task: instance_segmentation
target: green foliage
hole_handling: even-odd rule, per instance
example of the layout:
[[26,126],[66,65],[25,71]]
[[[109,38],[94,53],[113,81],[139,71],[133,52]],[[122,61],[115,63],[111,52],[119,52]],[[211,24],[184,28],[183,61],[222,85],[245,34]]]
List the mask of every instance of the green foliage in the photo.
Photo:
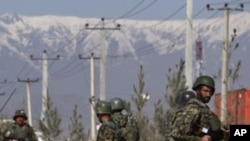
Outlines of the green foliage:
[[159,134],[159,137],[164,137],[166,130],[167,117],[167,113],[163,106],[160,99],[159,101],[158,99],[158,102],[154,104],[154,120],[153,124],[154,122],[154,127],[151,127],[155,129],[153,130],[158,132],[154,134]]
[[39,128],[43,134],[44,138],[45,141],[52,141],[58,139],[60,134],[62,133],[62,129],[61,131],[60,126],[62,120],[60,116],[58,114],[58,110],[55,106],[54,108],[53,105],[52,100],[51,102],[49,95],[48,98],[46,102],[47,106],[47,111],[44,112],[45,118],[41,120],[39,120],[38,126],[39,124]]
[[132,96],[132,101],[135,106],[138,113],[137,112],[138,120],[142,119],[142,110],[145,105],[147,101],[147,100],[143,98],[143,94],[145,95],[149,95],[149,93],[148,92],[144,92],[144,85],[145,87],[144,76],[143,67],[141,64],[140,69],[140,71],[138,75],[138,79],[139,81],[137,86],[135,85],[133,85],[134,93],[135,91],[135,96]]
[[[181,59],[178,65],[175,66],[175,70],[171,69],[170,68],[167,74],[166,73],[168,83],[166,86],[166,94],[164,95],[166,99],[167,104],[170,106],[170,110],[174,108],[175,108],[176,104],[175,103],[175,99],[178,93],[183,90],[186,90],[187,88],[185,85],[186,81],[184,73],[184,61]],[[153,133],[154,131],[155,139],[159,140],[163,140],[168,129],[168,117],[167,119],[169,112],[170,111],[163,107],[162,102],[161,100],[158,100],[158,102],[154,104],[154,117],[153,126],[151,126]]]
[[183,59],[180,59],[179,64],[178,63],[175,67],[175,70],[169,69],[167,74],[166,75],[168,83],[166,86],[166,93],[165,95],[166,101],[169,105],[171,108],[175,107],[175,99],[177,95],[180,91],[187,90],[186,83],[186,79],[184,74],[185,62]]
[[70,133],[69,134],[69,140],[72,141],[87,141],[87,137],[85,133],[84,132],[84,127],[82,123],[82,115],[79,115],[77,111],[77,105],[75,105],[72,116],[70,118],[71,123],[68,127]]
[[135,112],[137,117],[138,125],[140,130],[139,132],[140,136],[140,140],[146,141],[150,141],[154,140],[153,135],[152,129],[151,131],[149,127],[149,124],[150,126],[149,120],[144,114],[143,116],[143,111],[142,111],[147,101],[143,96],[142,94],[147,95],[149,95],[149,93],[145,92],[144,88],[145,84],[144,79],[144,74],[143,67],[141,64],[140,69],[140,71],[138,75],[138,85],[133,85],[134,93],[135,91],[135,96],[132,96],[132,103],[136,108],[136,112]]

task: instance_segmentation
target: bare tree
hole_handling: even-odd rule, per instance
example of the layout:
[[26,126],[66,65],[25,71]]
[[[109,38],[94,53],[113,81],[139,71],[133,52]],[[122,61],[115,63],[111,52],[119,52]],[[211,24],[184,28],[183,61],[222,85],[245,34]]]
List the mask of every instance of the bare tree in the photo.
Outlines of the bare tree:
[[166,103],[171,107],[168,109],[163,107],[163,105],[161,99],[159,99],[157,103],[154,104],[154,110],[155,108],[154,115],[154,121],[153,131],[158,131],[154,133],[157,134],[158,134],[157,140],[163,140],[164,137],[169,128],[168,121],[168,117],[171,112],[172,112],[172,108],[174,108],[176,104],[175,101],[175,99],[177,95],[180,91],[186,90],[187,88],[185,85],[186,81],[184,73],[184,63],[185,63],[183,59],[180,59],[179,64],[176,65],[174,70],[170,68],[166,75],[168,83],[167,82],[166,89],[166,94],[164,95],[166,99]]
[[144,88],[145,84],[144,79],[144,74],[143,67],[144,66],[140,65],[140,71],[138,75],[138,83],[136,86],[134,83],[133,87],[135,94],[135,96],[132,96],[132,103],[135,107],[136,109],[135,113],[137,117],[138,124],[140,131],[139,130],[140,136],[140,140],[145,141],[150,141],[154,140],[152,132],[149,127],[149,121],[148,117],[143,114],[143,109],[148,99],[147,100],[147,96],[149,96],[149,93],[147,92],[145,92]]
[[71,123],[68,127],[70,133],[69,134],[69,141],[87,141],[87,138],[85,133],[84,132],[84,127],[82,123],[82,115],[79,115],[77,109],[77,105],[75,105],[72,116],[70,118]]
[[186,78],[184,72],[185,65],[184,67],[185,61],[182,59],[180,59],[179,64],[176,65],[174,71],[170,68],[168,71],[168,73],[166,75],[168,83],[166,86],[166,93],[165,95],[166,101],[169,105],[171,108],[175,106],[175,99],[177,95],[179,92],[187,89],[186,84]]

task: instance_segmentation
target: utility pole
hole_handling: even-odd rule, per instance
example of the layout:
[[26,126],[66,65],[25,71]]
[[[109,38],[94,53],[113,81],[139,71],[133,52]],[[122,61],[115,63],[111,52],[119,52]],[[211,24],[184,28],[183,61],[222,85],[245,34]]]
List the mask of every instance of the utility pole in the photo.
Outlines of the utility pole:
[[120,24],[116,24],[118,25],[115,27],[105,27],[104,18],[101,18],[102,23],[102,27],[96,27],[90,28],[88,23],[86,24],[85,25],[86,29],[89,30],[99,30],[101,31],[101,35],[102,41],[101,40],[102,45],[100,49],[100,53],[101,55],[100,59],[101,57],[100,66],[100,100],[105,100],[106,98],[105,92],[106,82],[106,70],[105,72],[106,66],[106,60],[107,50],[107,46],[105,44],[105,36],[104,31],[107,30],[120,30]]
[[48,100],[48,60],[58,60],[60,56],[58,54],[57,57],[53,58],[48,58],[47,56],[47,52],[48,51],[44,50],[42,56],[42,58],[34,58],[32,54],[30,57],[33,60],[42,60],[43,64],[42,62],[42,106],[41,119],[45,124],[46,126],[47,124],[46,117],[46,113],[48,109],[48,102],[47,104]]
[[[224,11],[224,28],[225,26],[224,33],[224,46],[222,50],[222,60],[221,83],[221,104],[220,119],[223,124],[226,124],[227,120],[227,100],[228,82],[228,66],[229,48],[228,42],[229,34],[229,12],[232,11],[243,11],[243,4],[240,4],[240,8],[230,8],[227,3],[225,3],[223,8],[219,8],[216,10],[223,11]],[[214,8],[211,8],[209,4],[207,4],[207,9],[210,10],[214,10]]]
[[26,83],[27,95],[27,105],[28,113],[28,117],[29,121],[28,119],[30,125],[32,126],[32,116],[31,101],[30,86],[30,83],[38,82],[39,79],[38,78],[35,80],[30,80],[29,78],[26,80],[22,80],[18,78],[18,82],[25,82]]
[[187,16],[186,35],[186,39],[185,56],[185,69],[186,85],[188,88],[188,90],[191,90],[192,88],[193,70],[192,72],[193,64],[192,66],[193,57],[192,53],[193,53],[193,22],[192,18],[193,10],[193,0],[187,0],[187,5],[186,12]]
[[93,56],[95,55],[92,52],[90,57],[82,57],[80,54],[79,57],[81,59],[90,59],[90,88],[91,94],[90,92],[90,97],[89,102],[90,100],[91,116],[91,141],[95,141],[96,139],[96,129],[95,114],[94,108],[95,104],[95,93],[94,89],[95,91],[94,78],[94,60],[97,59],[101,59]]

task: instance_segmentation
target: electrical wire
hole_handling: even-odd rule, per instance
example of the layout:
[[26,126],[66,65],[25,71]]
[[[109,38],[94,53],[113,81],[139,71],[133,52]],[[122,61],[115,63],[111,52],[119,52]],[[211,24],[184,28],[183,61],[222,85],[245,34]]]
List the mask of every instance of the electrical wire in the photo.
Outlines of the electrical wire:
[[115,18],[116,19],[120,19],[125,17],[131,13],[144,3],[145,0],[141,0],[141,1],[127,12],[119,17]]
[[186,4],[185,2],[183,5],[170,15],[164,19],[157,23],[153,24],[149,26],[147,26],[140,28],[134,28],[136,29],[140,29],[141,30],[145,29],[152,28],[163,23],[173,17],[177,14],[183,9],[185,8]]
[[[155,41],[150,44],[143,46],[136,50],[136,52],[137,56],[141,56],[148,55],[153,53],[157,53],[156,52],[152,50],[158,49],[157,50],[161,49],[160,50],[166,47],[167,44],[167,48],[173,48],[174,44],[174,43],[170,45],[169,44],[168,42],[160,44],[159,45],[160,40],[162,40],[162,38],[160,38],[160,39]],[[205,9],[205,7],[204,7],[196,13],[194,17],[196,17],[202,13]],[[211,18],[215,16],[218,12],[217,12],[211,16],[205,20],[204,21],[204,22],[200,23],[199,26],[202,25],[206,21]],[[178,30],[179,30],[187,23],[185,22],[179,26],[176,30],[172,31],[172,33],[176,32],[177,29]],[[124,55],[121,56],[113,55],[108,56],[113,58],[120,57],[125,57]],[[149,48],[150,46],[154,46],[155,43],[157,47],[158,48]],[[127,55],[126,55],[126,57],[130,57]],[[122,32],[124,35],[125,36],[124,32]],[[220,20],[219,18],[218,22]]]
[[16,87],[9,96],[8,98],[3,105],[0,110],[0,114],[4,109],[5,107],[8,103],[14,94],[16,90]]
[[144,11],[153,5],[158,1],[156,0],[153,1],[147,5],[143,8],[139,10],[138,10],[135,12],[127,15],[126,18],[128,17],[132,17]]

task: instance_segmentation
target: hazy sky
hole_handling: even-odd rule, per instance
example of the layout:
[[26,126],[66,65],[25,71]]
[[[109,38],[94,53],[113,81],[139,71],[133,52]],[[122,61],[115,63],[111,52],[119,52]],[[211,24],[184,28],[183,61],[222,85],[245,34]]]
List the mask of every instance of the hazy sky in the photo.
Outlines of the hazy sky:
[[[126,18],[131,19],[156,20],[171,19],[184,19],[186,11],[185,5],[186,1],[184,0],[0,0],[1,4],[0,15],[10,12],[14,12],[18,14],[30,16],[50,15],[69,16],[77,16],[83,18],[100,18],[102,17],[114,19]],[[229,3],[229,7],[236,8],[239,4],[241,2],[245,4],[245,11],[250,11],[250,0],[193,0],[193,15],[199,14],[198,18],[209,18],[217,10],[211,11],[207,11],[206,5],[209,4],[214,8],[219,8],[223,7],[225,3]],[[222,16],[224,12],[218,12],[218,16]]]

